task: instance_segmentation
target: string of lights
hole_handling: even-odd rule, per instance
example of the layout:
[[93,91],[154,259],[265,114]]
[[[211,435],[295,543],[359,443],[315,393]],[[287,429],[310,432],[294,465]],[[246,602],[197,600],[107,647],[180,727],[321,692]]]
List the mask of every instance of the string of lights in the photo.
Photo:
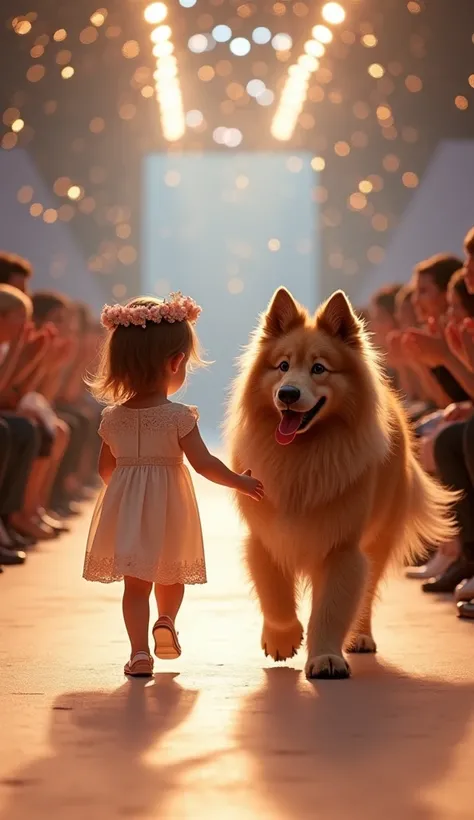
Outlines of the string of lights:
[[153,44],[152,54],[156,59],[156,69],[154,73],[156,96],[160,109],[160,116],[163,135],[168,142],[175,142],[184,136],[186,127],[181,90],[178,74],[178,66],[171,37],[172,33],[170,26],[163,23],[168,15],[168,9],[164,2],[155,2],[146,7],[144,14],[145,22],[157,26],[151,31],[150,38]]
[[[333,33],[327,25],[319,24],[312,29],[312,39],[307,40],[304,45],[304,53],[299,56],[297,63],[293,63],[288,69],[288,75],[282,90],[278,106],[271,124],[271,132],[273,137],[280,141],[289,141],[292,137],[300,115],[305,103],[310,77],[320,66],[320,58],[324,55],[327,45],[333,40]],[[325,22],[332,25],[339,25],[345,20],[346,14],[344,9],[338,2],[329,2],[323,6],[322,15]]]

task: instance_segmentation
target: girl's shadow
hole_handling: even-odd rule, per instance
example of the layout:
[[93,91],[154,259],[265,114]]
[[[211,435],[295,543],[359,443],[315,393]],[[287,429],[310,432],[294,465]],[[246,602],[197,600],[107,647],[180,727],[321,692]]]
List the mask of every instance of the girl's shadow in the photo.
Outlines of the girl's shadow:
[[175,674],[159,674],[150,682],[138,680],[129,681],[111,694],[98,691],[71,693],[60,696],[53,705],[50,732],[51,756],[35,761],[0,785],[11,789],[11,797],[2,816],[4,820],[24,820],[29,817],[41,820],[55,816],[71,820],[106,820],[118,817],[138,818],[161,815],[164,804],[179,788],[181,778],[188,769],[208,760],[209,756],[174,762],[168,751],[174,746],[167,739],[170,733],[189,717],[197,702],[199,691],[184,690],[177,682]]
[[277,813],[296,820],[325,817],[335,820],[379,820],[383,818],[410,820],[431,820],[442,815],[433,813],[423,793],[438,782],[449,769],[452,757],[465,732],[473,706],[473,686],[468,684],[453,684],[446,681],[407,677],[401,670],[369,657],[354,659],[355,676],[351,681],[333,681],[308,683],[300,671],[282,667],[265,670],[266,680],[262,689],[244,701],[237,730],[238,744],[254,757],[257,784]]

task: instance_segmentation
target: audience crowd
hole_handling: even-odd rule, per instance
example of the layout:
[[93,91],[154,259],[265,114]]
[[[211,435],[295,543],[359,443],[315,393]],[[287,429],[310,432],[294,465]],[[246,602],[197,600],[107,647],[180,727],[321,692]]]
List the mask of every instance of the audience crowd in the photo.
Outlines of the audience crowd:
[[6,565],[23,564],[27,557],[27,550],[39,542],[55,539],[68,530],[68,519],[80,512],[79,502],[93,493],[97,483],[96,466],[99,449],[98,429],[100,408],[84,388],[83,373],[93,367],[101,334],[100,325],[93,319],[87,306],[74,302],[58,292],[35,292],[33,271],[26,259],[0,252],[0,573]]
[[445,485],[460,492],[455,511],[459,527],[459,537],[434,553],[427,544],[429,559],[423,566],[407,568],[408,577],[421,579],[424,593],[453,593],[460,617],[474,619],[474,227],[465,238],[463,259],[447,254],[436,255],[416,266],[409,284],[384,287],[373,295],[368,309],[363,312],[376,345],[383,351],[389,376],[402,396],[417,439],[420,460],[427,471],[436,476]]
[[[95,493],[97,482],[96,466],[100,443],[98,433],[100,409],[85,387],[83,373],[92,371],[103,331],[84,304],[76,303],[58,292],[35,292],[33,271],[26,259],[0,252],[0,573],[3,566],[25,563],[28,549],[39,542],[54,539],[69,530],[68,519],[80,512],[79,502]],[[384,353],[388,375],[403,398],[419,447],[419,456],[425,468],[446,485],[461,492],[455,509],[459,527],[459,538],[434,552],[427,544],[427,563],[406,569],[408,577],[420,579],[425,593],[453,593],[459,616],[474,619],[474,227],[465,238],[463,259],[450,255],[437,255],[417,265],[408,284],[386,286],[374,294],[368,307],[361,312],[377,345]]]

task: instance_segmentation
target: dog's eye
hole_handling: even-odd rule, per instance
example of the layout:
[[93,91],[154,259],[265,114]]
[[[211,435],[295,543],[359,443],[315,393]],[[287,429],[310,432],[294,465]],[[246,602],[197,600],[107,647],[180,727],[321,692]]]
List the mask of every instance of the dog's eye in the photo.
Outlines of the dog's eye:
[[322,364],[318,362],[314,364],[312,368],[311,373],[315,375],[320,375],[326,372],[328,372],[327,371],[326,367]]
[[279,368],[282,372],[286,372],[289,370],[290,366],[288,361],[284,360],[279,364]]

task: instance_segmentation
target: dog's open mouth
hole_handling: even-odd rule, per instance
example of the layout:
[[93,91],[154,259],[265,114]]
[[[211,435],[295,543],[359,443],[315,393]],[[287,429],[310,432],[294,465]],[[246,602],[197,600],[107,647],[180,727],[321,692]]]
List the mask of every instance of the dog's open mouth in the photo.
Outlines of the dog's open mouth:
[[275,437],[277,442],[282,445],[288,445],[293,441],[299,431],[304,430],[310,422],[322,408],[326,401],[326,397],[322,396],[318,401],[313,408],[305,413],[299,412],[289,409],[282,412],[282,417],[275,433]]

